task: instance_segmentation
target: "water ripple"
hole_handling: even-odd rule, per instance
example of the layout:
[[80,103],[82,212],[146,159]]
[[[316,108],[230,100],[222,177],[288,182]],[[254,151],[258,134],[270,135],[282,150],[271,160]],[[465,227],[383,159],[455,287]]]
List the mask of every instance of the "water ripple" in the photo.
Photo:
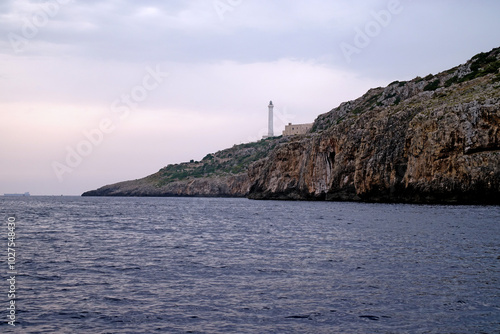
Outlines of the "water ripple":
[[[500,207],[391,205],[348,203],[250,201],[243,199],[163,198],[128,198],[32,197],[28,198],[1,198],[1,214],[16,213],[18,221],[18,325],[24,333],[460,333],[500,333],[499,267],[500,263]],[[3,321],[0,326],[1,333],[16,332]],[[6,305],[7,301],[3,295],[0,302]]]

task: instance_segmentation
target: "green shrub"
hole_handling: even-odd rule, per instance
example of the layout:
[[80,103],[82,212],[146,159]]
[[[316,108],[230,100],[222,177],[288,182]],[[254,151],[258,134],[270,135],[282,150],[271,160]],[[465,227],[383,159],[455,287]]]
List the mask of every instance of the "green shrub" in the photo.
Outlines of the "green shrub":
[[[489,63],[488,58],[489,58],[489,54],[487,53],[479,53],[472,58],[472,62],[471,67],[472,72],[476,72],[482,67],[488,63]],[[494,59],[495,58],[491,59],[494,60]]]
[[455,76],[451,78],[446,81],[444,85],[445,87],[449,87],[453,84],[457,82],[458,82],[458,77]]
[[437,89],[439,87],[440,81],[441,80],[437,79],[429,83],[424,87],[424,91],[433,91]]
[[351,112],[356,115],[360,114],[363,110],[363,108],[359,107],[355,109]]
[[482,69],[480,73],[484,75],[498,72],[498,71],[500,67],[500,60],[497,61],[489,63]]
[[492,78],[491,82],[494,83],[500,82],[500,74],[497,74],[496,76]]

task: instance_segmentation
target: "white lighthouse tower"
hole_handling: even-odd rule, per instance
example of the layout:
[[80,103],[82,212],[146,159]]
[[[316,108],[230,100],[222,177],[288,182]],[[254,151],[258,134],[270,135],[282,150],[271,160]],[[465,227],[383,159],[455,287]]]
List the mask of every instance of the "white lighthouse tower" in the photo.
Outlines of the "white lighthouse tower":
[[274,136],[273,121],[273,107],[274,107],[272,102],[271,100],[268,106],[269,111],[268,114],[268,136],[266,137],[272,137]]

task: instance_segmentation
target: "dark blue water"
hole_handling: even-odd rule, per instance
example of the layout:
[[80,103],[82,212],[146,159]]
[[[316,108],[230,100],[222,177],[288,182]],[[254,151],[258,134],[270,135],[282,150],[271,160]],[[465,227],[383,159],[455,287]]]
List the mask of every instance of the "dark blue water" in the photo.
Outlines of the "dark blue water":
[[253,201],[242,199],[33,197],[29,198],[0,198],[0,212],[4,221],[0,241],[6,254],[7,232],[5,217],[15,212],[17,218],[16,269],[17,320],[15,328],[7,324],[8,289],[6,256],[2,256],[0,292],[0,332],[5,333],[500,333],[500,207],[430,206],[341,203]]

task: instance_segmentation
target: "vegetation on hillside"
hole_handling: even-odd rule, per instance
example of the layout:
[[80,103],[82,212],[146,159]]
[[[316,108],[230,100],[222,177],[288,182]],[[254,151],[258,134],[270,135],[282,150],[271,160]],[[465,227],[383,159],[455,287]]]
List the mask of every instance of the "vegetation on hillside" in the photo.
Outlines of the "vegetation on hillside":
[[[469,96],[469,86],[472,80],[483,78],[494,85],[500,84],[500,48],[495,48],[489,52],[477,54],[466,63],[435,75],[430,74],[422,78],[419,76],[409,81],[394,81],[384,88],[380,87],[371,89],[361,97],[355,100],[342,103],[340,106],[327,113],[319,115],[315,121],[311,132],[321,132],[350,118],[357,117],[366,112],[374,109],[387,110],[398,107],[406,101],[415,100],[414,97],[424,92],[423,100],[427,99],[429,93],[436,93],[436,97],[444,97],[447,95],[457,96],[454,92],[459,92],[465,96]],[[407,103],[402,107],[408,107]]]
[[259,141],[245,144],[235,145],[231,148],[206,155],[201,161],[194,161],[177,164],[171,164],[159,170],[154,176],[158,181],[157,185],[161,186],[174,181],[179,181],[191,179],[230,175],[234,175],[246,173],[250,164],[265,157],[279,143],[287,141],[287,139],[280,136],[278,137],[267,138]]

